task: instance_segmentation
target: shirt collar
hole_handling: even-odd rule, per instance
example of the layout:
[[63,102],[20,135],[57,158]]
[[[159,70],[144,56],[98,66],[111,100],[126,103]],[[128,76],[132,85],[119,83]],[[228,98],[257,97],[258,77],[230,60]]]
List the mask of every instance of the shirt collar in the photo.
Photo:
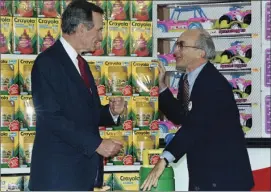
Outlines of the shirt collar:
[[77,62],[77,56],[78,54],[72,46],[62,37],[61,36],[60,41],[62,44],[64,48],[68,54],[70,58],[73,62]]
[[190,72],[184,74],[187,74],[187,78],[189,83],[189,86],[193,85],[194,82],[201,71],[206,64],[207,63],[203,64],[198,67],[194,70]]

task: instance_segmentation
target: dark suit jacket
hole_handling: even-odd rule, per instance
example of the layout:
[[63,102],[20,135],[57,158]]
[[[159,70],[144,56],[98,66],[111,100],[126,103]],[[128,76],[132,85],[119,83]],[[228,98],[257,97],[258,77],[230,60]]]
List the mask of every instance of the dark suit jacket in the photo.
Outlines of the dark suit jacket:
[[[63,190],[74,190],[78,191],[83,190],[85,191],[93,189],[96,176],[98,172],[102,177],[102,157],[95,151],[100,144],[102,140],[99,134],[98,125],[110,125],[114,124],[113,120],[110,114],[108,106],[101,106],[96,86],[92,83],[91,87],[92,93],[91,95],[88,89],[85,85],[84,82],[64,48],[59,40],[52,46],[36,58],[32,71],[32,92],[36,115],[36,135],[33,148],[29,188],[34,191],[39,190],[48,191]],[[90,82],[94,82],[93,77],[87,64],[86,66]]]
[[182,91],[183,79],[181,78],[178,100],[174,98],[169,89],[166,90],[159,95],[159,108],[167,117],[171,121],[176,124],[183,124],[170,143],[166,146],[165,150],[171,152],[176,159],[176,163],[183,155],[187,154],[187,158],[189,177],[189,190],[204,190],[206,191],[213,190],[217,191],[222,190],[248,190],[253,187],[254,183],[251,168],[247,151],[245,144],[244,134],[240,125],[239,112],[233,95],[231,86],[221,73],[211,63],[207,63],[199,74],[195,82],[191,93],[190,100],[192,103],[192,108],[186,116],[182,109]]

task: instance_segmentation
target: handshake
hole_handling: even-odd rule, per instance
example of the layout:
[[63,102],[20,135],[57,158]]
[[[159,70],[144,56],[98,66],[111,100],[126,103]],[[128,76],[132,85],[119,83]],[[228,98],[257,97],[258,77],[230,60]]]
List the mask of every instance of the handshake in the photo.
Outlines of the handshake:
[[123,145],[121,141],[109,139],[103,139],[101,143],[97,149],[96,152],[102,156],[105,157],[109,157],[114,156],[119,153],[119,152],[123,147]]

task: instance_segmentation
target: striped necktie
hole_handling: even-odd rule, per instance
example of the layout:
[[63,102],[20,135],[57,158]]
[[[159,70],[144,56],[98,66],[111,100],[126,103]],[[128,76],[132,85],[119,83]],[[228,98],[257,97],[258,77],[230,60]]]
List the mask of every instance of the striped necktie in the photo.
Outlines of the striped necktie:
[[186,113],[187,111],[188,113],[189,96],[189,83],[187,78],[187,74],[184,75],[183,84],[183,107]]

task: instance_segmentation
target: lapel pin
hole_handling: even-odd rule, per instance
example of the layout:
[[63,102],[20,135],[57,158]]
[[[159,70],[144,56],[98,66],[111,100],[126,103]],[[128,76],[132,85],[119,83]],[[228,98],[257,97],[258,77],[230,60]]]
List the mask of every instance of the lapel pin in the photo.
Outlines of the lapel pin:
[[192,107],[192,101],[190,101],[188,105],[188,110],[191,111]]

